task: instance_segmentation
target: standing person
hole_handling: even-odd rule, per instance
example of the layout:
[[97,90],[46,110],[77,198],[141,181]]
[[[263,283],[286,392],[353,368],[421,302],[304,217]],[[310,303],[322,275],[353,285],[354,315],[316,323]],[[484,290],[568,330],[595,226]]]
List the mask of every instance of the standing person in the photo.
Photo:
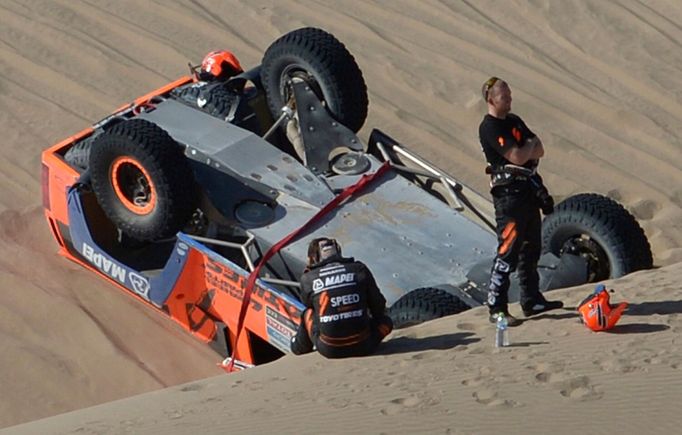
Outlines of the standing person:
[[537,266],[541,250],[541,225],[540,208],[545,215],[553,212],[554,203],[537,172],[538,160],[545,155],[543,145],[537,136],[529,129],[521,118],[511,112],[511,91],[506,81],[492,76],[482,87],[482,95],[487,104],[488,112],[484,117],[479,127],[479,137],[488,165],[485,172],[491,176],[491,192],[495,209],[496,227],[498,246],[491,272],[488,293],[488,303],[491,322],[495,322],[501,312],[506,316],[509,326],[517,326],[522,322],[508,313],[509,274],[517,268],[521,289],[521,308],[526,317],[562,307],[562,301],[547,301],[539,291],[539,278]]
[[392,320],[385,314],[386,302],[368,268],[362,263],[351,258],[341,257],[341,249],[336,240],[329,238],[317,238],[310,243],[308,251],[308,267],[300,279],[302,303],[307,307],[301,315],[301,320],[297,333],[291,340],[291,351],[297,355],[313,352],[313,344],[321,354],[328,358],[338,358],[372,354],[386,335],[390,333],[393,327]]

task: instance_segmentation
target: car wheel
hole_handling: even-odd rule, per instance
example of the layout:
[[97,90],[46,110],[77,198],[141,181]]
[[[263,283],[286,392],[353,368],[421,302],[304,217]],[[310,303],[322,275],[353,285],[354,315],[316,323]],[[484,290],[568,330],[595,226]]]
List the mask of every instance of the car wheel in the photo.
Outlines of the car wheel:
[[619,277],[638,270],[651,268],[653,263],[651,249],[643,230],[634,217],[622,205],[611,199],[601,195],[590,193],[572,196],[563,201],[555,207],[555,211],[544,219],[542,229],[543,251],[552,253],[559,256],[566,252],[583,256],[587,261],[589,269],[588,281],[592,282]]
[[237,93],[226,88],[224,83],[214,83],[212,84],[199,86],[195,85],[189,86],[173,91],[173,96],[192,105],[192,106],[223,120],[227,119],[231,112],[236,112],[236,107],[239,103],[239,97]]
[[114,126],[97,137],[92,146],[89,161],[93,190],[99,203],[106,215],[124,234],[137,241],[151,241],[174,236],[187,222],[195,209],[196,198],[192,172],[180,146],[162,129],[153,123],[139,119],[133,119]]
[[463,302],[456,296],[441,289],[426,287],[428,288],[420,288],[409,292],[396,301],[388,310],[388,314],[393,321],[395,328],[403,328],[445,316],[456,314],[471,308]]
[[334,118],[354,132],[359,131],[367,118],[368,104],[367,88],[361,72],[354,58],[342,43],[329,33],[317,28],[302,28],[288,33],[273,42],[264,54],[261,67],[261,80],[266,93],[269,107],[275,119],[280,116],[282,107],[293,98],[291,82],[296,79],[305,81],[316,93]]

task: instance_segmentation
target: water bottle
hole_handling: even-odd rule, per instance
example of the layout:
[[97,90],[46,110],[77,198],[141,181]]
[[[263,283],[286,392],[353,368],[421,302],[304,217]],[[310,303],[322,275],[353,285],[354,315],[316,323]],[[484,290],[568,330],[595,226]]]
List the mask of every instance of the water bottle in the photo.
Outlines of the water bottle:
[[497,317],[496,324],[495,347],[504,347],[509,346],[508,323],[507,319],[504,313],[499,313]]

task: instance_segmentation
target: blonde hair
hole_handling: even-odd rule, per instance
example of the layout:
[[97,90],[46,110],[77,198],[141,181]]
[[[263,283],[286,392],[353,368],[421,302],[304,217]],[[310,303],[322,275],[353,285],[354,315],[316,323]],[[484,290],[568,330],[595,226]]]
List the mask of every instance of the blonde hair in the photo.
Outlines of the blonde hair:
[[492,76],[482,84],[481,92],[483,100],[487,103],[490,95],[490,92],[498,83],[505,84],[507,83],[505,81],[495,76]]

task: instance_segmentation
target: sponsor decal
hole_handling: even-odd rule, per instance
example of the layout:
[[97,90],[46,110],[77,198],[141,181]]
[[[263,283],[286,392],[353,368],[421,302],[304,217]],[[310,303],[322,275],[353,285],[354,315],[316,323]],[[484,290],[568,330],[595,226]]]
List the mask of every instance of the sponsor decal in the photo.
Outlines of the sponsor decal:
[[290,337],[282,334],[275,329],[267,325],[266,330],[268,338],[268,342],[283,352],[286,353],[290,352]]
[[519,142],[520,144],[522,135],[520,130],[518,128],[514,127],[512,129],[512,135],[516,140],[518,144]]
[[359,309],[361,310],[357,310],[341,313],[336,314],[321,316],[320,319],[320,323],[328,323],[363,316],[365,310]]
[[288,338],[292,337],[294,335],[293,331],[289,330],[287,327],[280,323],[269,317],[267,317],[266,320],[266,325],[270,328],[287,337]]
[[89,262],[97,267],[101,271],[110,277],[125,285],[126,281],[127,270],[111,260],[104,255],[98,252],[91,246],[84,242],[82,246],[82,254]]
[[[247,281],[247,277],[241,275],[227,266],[215,261],[210,258],[206,258],[205,278],[208,290],[220,292],[228,295],[240,301],[243,300],[244,292]],[[300,318],[301,311],[297,306],[278,296],[274,293],[256,284],[252,290],[250,302],[250,309],[258,312],[262,311],[264,307],[270,307],[275,311],[286,313],[293,318]]]
[[281,313],[269,307],[266,307],[266,315],[274,320],[279,323],[283,324],[291,333],[293,335],[297,329],[297,325],[290,319]]
[[176,251],[178,255],[183,256],[185,256],[186,255],[189,248],[188,245],[183,242],[179,242],[177,245]]
[[511,268],[509,264],[503,260],[498,258],[495,262],[494,266],[494,270],[505,273],[510,272]]
[[330,276],[325,278],[325,287],[328,287],[340,284],[354,282],[354,273],[345,273],[343,274],[339,274]]
[[134,272],[130,272],[129,277],[134,291],[140,295],[148,299],[148,294],[150,289],[150,285],[148,280],[142,276]]
[[354,273],[336,273],[338,274],[331,275],[324,278],[317,278],[313,281],[312,286],[313,291],[317,293],[324,289],[327,289],[337,287],[342,287],[354,283]]
[[351,293],[353,294],[348,294],[340,296],[332,297],[331,302],[332,307],[338,307],[344,305],[350,305],[355,304],[360,302],[360,296],[356,293]]
[[288,352],[290,349],[290,344],[291,338],[296,334],[296,325],[289,319],[280,313],[267,306],[266,309],[266,330],[269,342],[284,352]]
[[335,266],[330,266],[320,269],[319,277],[320,276],[321,277],[325,276],[342,272],[346,270],[345,266],[343,265],[333,265]]
[[93,247],[83,241],[81,253],[88,261],[108,276],[125,286],[130,288],[127,284],[127,279],[129,280],[133,291],[147,299],[149,299],[148,295],[150,290],[150,284],[147,278],[124,267],[108,258],[107,256],[99,252]]

